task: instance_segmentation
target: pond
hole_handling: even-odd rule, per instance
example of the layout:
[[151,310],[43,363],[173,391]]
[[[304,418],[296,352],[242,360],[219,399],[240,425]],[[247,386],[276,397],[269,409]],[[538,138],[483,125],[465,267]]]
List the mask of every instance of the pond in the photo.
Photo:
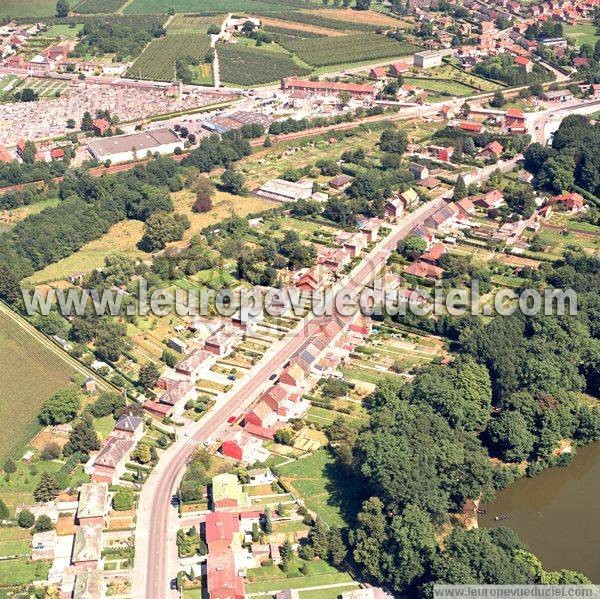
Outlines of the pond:
[[[545,570],[571,569],[582,572],[595,583],[600,583],[600,441],[578,449],[573,462],[567,467],[550,469],[532,478],[522,478],[498,493],[494,502],[483,507],[488,513],[479,516],[479,525],[484,527],[507,526],[516,531],[521,539],[541,561]],[[495,521],[494,516],[507,513],[508,518],[500,522]]]

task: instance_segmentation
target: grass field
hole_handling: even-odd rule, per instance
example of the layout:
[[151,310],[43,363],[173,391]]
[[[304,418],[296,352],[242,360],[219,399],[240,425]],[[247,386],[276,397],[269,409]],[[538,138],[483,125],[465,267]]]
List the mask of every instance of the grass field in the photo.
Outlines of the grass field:
[[2,17],[43,17],[54,16],[56,9],[56,4],[55,0],[29,0],[25,2],[22,0],[3,0],[1,4]]
[[105,256],[112,251],[120,251],[136,257],[143,257],[147,255],[136,248],[137,244],[142,237],[143,223],[139,221],[123,221],[112,226],[110,230],[99,238],[86,244],[79,250],[70,256],[48,266],[32,275],[27,281],[33,284],[39,284],[63,280],[73,273],[92,270],[103,266]]
[[206,34],[209,27],[214,26],[220,27],[227,15],[204,16],[180,14],[176,14],[169,22],[167,26],[167,33],[201,33]]
[[280,467],[279,472],[282,478],[304,501],[307,507],[318,514],[327,524],[341,527],[347,525],[343,513],[356,509],[352,489],[347,486],[345,477],[338,469],[333,458],[326,450],[322,449],[310,456]]
[[210,47],[210,37],[194,33],[177,33],[158,39],[153,40],[136,60],[127,73],[131,76],[139,78],[166,81],[175,81],[176,73],[175,64],[178,58],[192,57],[202,63]]
[[0,370],[0,425],[5,431],[10,430],[11,434],[3,434],[0,439],[0,459],[19,453],[23,447],[33,436],[38,429],[37,416],[42,403],[54,392],[68,385],[75,373],[66,363],[44,346],[34,337],[19,326],[3,312],[0,312],[0,362],[3,366]]
[[597,28],[590,22],[582,22],[575,25],[564,25],[564,36],[572,41],[577,48],[584,44],[588,44],[594,46],[597,40],[600,39]]
[[83,29],[83,24],[75,24],[71,25],[63,24],[54,24],[44,33],[49,37],[59,37],[76,38],[78,33]]
[[47,579],[50,562],[27,562],[19,560],[8,560],[6,561],[0,561],[0,587],[16,586],[25,584],[35,580],[43,580]]
[[308,74],[311,70],[300,65],[285,52],[278,52],[272,49],[260,47],[250,47],[243,45],[238,44],[234,45],[219,45],[218,50],[221,78],[223,82],[236,85],[249,86],[258,85],[272,82],[288,76],[299,76]]
[[316,67],[404,56],[418,51],[422,48],[403,42],[399,42],[377,34],[366,33],[337,37],[325,37],[287,40],[282,43],[286,48],[305,62]]
[[100,13],[104,14],[117,12],[120,7],[124,4],[126,0],[83,0],[74,8],[74,12],[85,14],[95,14]]

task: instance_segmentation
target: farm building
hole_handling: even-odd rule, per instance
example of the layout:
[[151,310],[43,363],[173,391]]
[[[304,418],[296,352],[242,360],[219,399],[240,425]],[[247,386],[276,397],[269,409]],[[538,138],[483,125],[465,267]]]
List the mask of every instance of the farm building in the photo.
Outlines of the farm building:
[[419,68],[424,69],[431,68],[442,65],[442,59],[444,55],[444,52],[432,50],[421,52],[414,54],[414,65]]
[[155,129],[136,133],[103,138],[91,141],[88,145],[88,150],[92,157],[101,162],[108,160],[114,163],[128,161],[143,157],[148,153],[170,154],[174,152],[176,148],[182,149],[183,143],[171,129],[163,127]]
[[256,195],[283,202],[296,201],[300,199],[309,199],[313,192],[313,181],[302,179],[296,182],[292,182],[280,179],[273,179],[265,183],[256,191]]
[[322,81],[310,81],[291,78],[284,78],[281,83],[281,87],[282,91],[299,92],[309,96],[336,96],[343,92],[348,93],[352,98],[361,99],[375,100],[377,93],[377,89],[373,86],[350,83],[346,83]]

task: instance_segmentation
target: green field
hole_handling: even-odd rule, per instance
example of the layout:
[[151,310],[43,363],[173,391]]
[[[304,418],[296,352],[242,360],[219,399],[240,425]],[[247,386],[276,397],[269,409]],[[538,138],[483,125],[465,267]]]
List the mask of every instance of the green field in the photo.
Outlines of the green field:
[[564,36],[572,41],[575,46],[579,47],[584,44],[588,44],[594,46],[597,40],[600,39],[600,35],[598,35],[598,30],[591,22],[583,22],[576,25],[564,25]]
[[29,0],[25,2],[22,0],[3,0],[1,4],[2,12],[2,17],[7,17],[11,18],[18,17],[43,17],[54,16],[56,11],[56,4],[55,0]]
[[153,40],[131,67],[128,72],[129,76],[145,79],[165,81],[173,81],[176,75],[175,66],[177,59],[190,56],[202,62],[210,47],[210,38],[205,35],[182,33],[170,35],[160,39]]
[[0,460],[10,455],[18,454],[38,430],[37,416],[42,403],[54,392],[68,385],[75,372],[68,364],[30,333],[24,330],[8,317],[4,311],[0,311],[0,362],[3,366],[0,370],[0,425],[6,430],[10,430],[12,434],[2,434],[0,442]]
[[422,50],[418,47],[404,42],[399,42],[383,36],[372,33],[365,33],[346,36],[299,39],[290,39],[281,42],[284,47],[296,55],[305,62],[316,67],[404,56]]
[[225,12],[251,12],[255,13],[258,11],[287,11],[300,3],[288,2],[285,0],[276,0],[272,1],[266,0],[243,0],[135,0],[125,8],[124,13],[151,14],[163,13],[172,8],[178,13],[197,13],[206,11]]
[[302,498],[309,510],[316,512],[328,525],[343,527],[347,524],[344,513],[353,512],[356,508],[353,490],[347,486],[347,479],[337,466],[333,457],[326,450],[322,449],[305,459],[300,459],[277,469],[286,484],[292,487],[296,494]]
[[272,82],[288,76],[299,76],[308,74],[311,70],[298,64],[286,53],[268,49],[235,44],[237,45],[219,45],[218,50],[221,78],[224,83],[246,86],[258,85]]
[[34,580],[42,580],[47,579],[50,562],[27,562],[19,560],[8,560],[6,561],[0,561],[0,587],[16,586],[26,584]]
[[117,12],[120,7],[124,4],[126,0],[84,0],[74,8],[74,12],[85,14],[95,14],[100,13],[104,14]]
[[220,27],[225,19],[227,15],[204,16],[180,14],[176,14],[168,23],[167,28],[167,34],[176,33],[207,33],[208,28],[212,26],[216,26]]
[[76,38],[78,33],[83,29],[83,24],[75,24],[71,25],[63,24],[54,24],[44,33],[49,37],[59,37]]

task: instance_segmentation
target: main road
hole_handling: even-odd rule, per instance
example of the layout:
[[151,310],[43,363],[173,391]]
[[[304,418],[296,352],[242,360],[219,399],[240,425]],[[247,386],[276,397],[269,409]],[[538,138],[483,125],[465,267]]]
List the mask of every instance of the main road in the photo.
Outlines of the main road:
[[[170,503],[183,474],[186,463],[195,447],[205,440],[217,435],[218,431],[227,426],[227,419],[232,415],[239,415],[271,382],[270,377],[274,372],[278,372],[290,358],[331,316],[319,316],[309,315],[282,340],[274,344],[251,373],[245,376],[239,384],[202,419],[198,422],[187,426],[183,435],[165,451],[141,491],[138,504],[135,543],[135,563],[132,584],[132,596],[138,599],[163,599],[170,597],[169,580],[175,575],[177,560],[174,538],[177,527],[177,511]],[[352,289],[356,294],[370,281],[383,266],[396,244],[436,210],[443,200],[438,198],[427,203],[395,225],[391,234],[381,241],[349,275],[341,282],[338,288]]]

